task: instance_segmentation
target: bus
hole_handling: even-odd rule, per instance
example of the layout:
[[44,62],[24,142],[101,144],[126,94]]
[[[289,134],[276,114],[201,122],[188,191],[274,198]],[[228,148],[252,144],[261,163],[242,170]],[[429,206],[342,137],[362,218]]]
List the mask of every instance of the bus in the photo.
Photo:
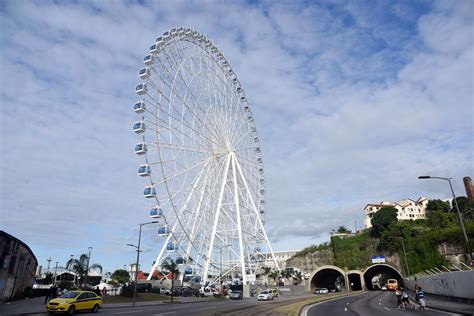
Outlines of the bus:
[[398,287],[398,281],[395,279],[388,279],[387,282],[387,288],[389,291],[392,290],[396,290]]

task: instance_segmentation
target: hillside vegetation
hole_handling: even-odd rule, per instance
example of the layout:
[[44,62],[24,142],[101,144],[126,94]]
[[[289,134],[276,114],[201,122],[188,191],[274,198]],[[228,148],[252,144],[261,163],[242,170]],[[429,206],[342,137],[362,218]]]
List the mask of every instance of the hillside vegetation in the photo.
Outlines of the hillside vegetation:
[[363,269],[371,264],[371,256],[378,253],[399,254],[404,270],[406,270],[403,254],[402,238],[405,246],[410,275],[415,273],[449,264],[439,250],[440,246],[444,244],[462,249],[466,254],[474,248],[474,222],[470,205],[464,210],[460,207],[465,219],[464,225],[471,244],[466,245],[457,214],[450,208],[448,203],[433,199],[429,205],[426,219],[402,221],[396,221],[396,209],[391,208],[383,209],[376,213],[372,222],[375,227],[358,233],[354,236],[343,239],[336,237],[332,237],[330,243],[310,246],[297,253],[295,257],[302,256],[328,248],[332,248],[334,255],[334,265],[350,270],[355,269]]

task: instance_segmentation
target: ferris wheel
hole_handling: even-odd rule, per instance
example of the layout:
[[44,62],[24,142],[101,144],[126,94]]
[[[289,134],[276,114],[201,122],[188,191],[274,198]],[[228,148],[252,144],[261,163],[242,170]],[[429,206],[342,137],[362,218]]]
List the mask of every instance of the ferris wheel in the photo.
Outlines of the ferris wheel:
[[142,137],[135,147],[135,154],[144,156],[144,161],[138,168],[139,175],[149,179],[142,194],[150,201],[150,216],[160,222],[157,234],[164,240],[149,276],[151,278],[155,270],[160,270],[162,262],[168,258],[175,260],[180,268],[181,281],[197,282],[202,285],[214,284],[222,280],[233,280],[238,277],[245,284],[253,281],[255,275],[263,265],[279,269],[264,227],[266,213],[265,184],[263,161],[255,121],[243,89],[229,63],[215,45],[204,35],[193,29],[180,27],[171,29],[158,37],[143,60],[146,66],[137,73],[143,81],[136,86],[136,92],[141,98],[133,107],[139,118],[133,125],[133,131]]

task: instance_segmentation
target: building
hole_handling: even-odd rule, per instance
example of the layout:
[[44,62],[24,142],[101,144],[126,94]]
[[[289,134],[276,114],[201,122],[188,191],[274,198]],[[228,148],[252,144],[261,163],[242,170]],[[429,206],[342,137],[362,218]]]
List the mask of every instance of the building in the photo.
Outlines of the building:
[[[287,251],[274,251],[273,253],[278,264],[281,270],[282,269],[286,269],[286,261],[295,255],[299,250],[291,250]],[[273,262],[272,257],[270,253],[263,253],[263,255],[267,258],[268,264],[268,266],[271,266]]]
[[26,288],[32,287],[35,280],[35,274],[38,263],[37,259],[29,247],[25,243],[13,236],[1,230],[0,231],[0,301],[8,300],[20,295],[24,292]]
[[428,199],[424,197],[420,197],[417,201],[406,199],[395,202],[382,201],[381,203],[377,204],[367,204],[364,209],[365,215],[364,224],[365,222],[365,228],[369,228],[372,227],[371,221],[375,213],[384,207],[393,207],[397,209],[397,220],[409,220],[426,219],[426,210],[428,203]]

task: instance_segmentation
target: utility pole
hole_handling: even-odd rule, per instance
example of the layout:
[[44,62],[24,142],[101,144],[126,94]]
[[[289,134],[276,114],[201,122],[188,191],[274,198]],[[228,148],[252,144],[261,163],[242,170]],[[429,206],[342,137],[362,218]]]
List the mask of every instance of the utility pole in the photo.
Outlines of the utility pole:
[[49,256],[47,260],[48,264],[47,269],[47,273],[49,273],[50,269],[51,256],[50,258]]
[[58,262],[56,260],[56,262],[53,280],[53,286],[56,282],[56,279],[58,266]]

